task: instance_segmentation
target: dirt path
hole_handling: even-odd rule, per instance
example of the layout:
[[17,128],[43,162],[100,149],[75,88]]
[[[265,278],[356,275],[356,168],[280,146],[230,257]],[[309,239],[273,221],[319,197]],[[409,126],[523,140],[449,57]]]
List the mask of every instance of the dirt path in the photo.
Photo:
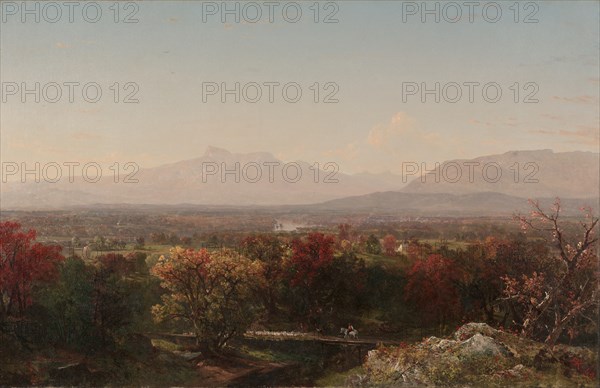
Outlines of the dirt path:
[[287,370],[295,365],[294,363],[283,363],[255,360],[251,360],[237,356],[231,355],[200,360],[196,365],[197,371],[197,377],[187,383],[186,385],[193,386],[237,386],[260,385],[270,385],[276,383],[277,377],[285,375]]

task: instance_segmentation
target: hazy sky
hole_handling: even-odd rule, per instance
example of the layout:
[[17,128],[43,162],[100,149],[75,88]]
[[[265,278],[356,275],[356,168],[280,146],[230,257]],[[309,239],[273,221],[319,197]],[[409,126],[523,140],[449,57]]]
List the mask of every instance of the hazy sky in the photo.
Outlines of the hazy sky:
[[[281,17],[286,2],[275,2],[272,24],[264,2],[240,3],[240,23],[231,14],[223,24],[221,10],[210,16],[214,3],[148,1],[120,7],[116,24],[114,2],[98,2],[103,13],[96,24],[83,19],[81,2],[73,11],[73,22],[69,21],[68,8],[61,7],[62,15],[38,2],[40,21],[35,23],[34,14],[24,14],[20,2],[3,2],[0,39],[3,98],[1,109],[1,161],[32,162],[62,161],[133,162],[148,167],[201,156],[209,144],[237,152],[268,151],[285,160],[334,161],[346,172],[400,170],[401,161],[439,161],[526,149],[538,149],[599,151],[599,3],[595,1],[543,1],[520,5],[517,24],[513,1],[499,1],[502,14],[494,24],[497,8],[479,3],[470,22],[468,8],[461,6],[462,20],[447,22],[456,16],[456,9],[440,4],[440,23],[434,21],[435,15],[408,14],[422,3],[353,1],[319,4],[319,23],[315,23],[314,1],[298,2],[303,15],[294,24]],[[259,102],[234,102],[232,94],[224,104],[219,93],[203,98],[203,83],[226,83],[230,87],[259,83],[263,95]],[[440,82],[440,104],[431,93],[424,104],[419,93],[402,98],[408,82],[432,88]],[[296,81],[303,93],[297,104],[284,101],[281,85]],[[82,84],[97,82],[103,95],[95,104],[82,98]],[[482,85],[493,82],[500,86],[503,94],[497,103],[487,102],[482,95]],[[33,89],[40,82],[40,103],[35,102],[33,93],[22,103],[21,86]],[[126,83],[138,84],[137,104],[123,103],[123,98],[135,89]],[[336,103],[323,103],[324,96],[336,89],[329,82],[337,84]],[[75,82],[73,103],[69,102],[65,82]],[[278,82],[271,104],[265,82]],[[461,85],[462,97],[455,103],[444,101],[456,97],[454,83]],[[253,4],[259,5],[263,14],[255,24],[243,20],[257,17]],[[466,83],[478,82],[470,103]],[[62,98],[52,104],[56,89],[53,82],[61,86]],[[333,12],[339,23],[323,23],[323,18]],[[319,103],[314,103],[314,83],[320,83]],[[287,18],[294,19],[296,10],[294,5],[287,7]],[[119,103],[114,103],[114,83],[119,83]],[[121,22],[132,11],[137,23]],[[87,7],[87,18],[95,19],[95,8]],[[518,103],[514,102],[514,83],[519,85]],[[248,99],[254,97],[256,88],[246,87]],[[523,103],[531,92],[538,103]],[[495,98],[495,89],[488,88],[487,98]],[[522,23],[527,16],[539,23]],[[35,10],[35,1],[27,4]]]

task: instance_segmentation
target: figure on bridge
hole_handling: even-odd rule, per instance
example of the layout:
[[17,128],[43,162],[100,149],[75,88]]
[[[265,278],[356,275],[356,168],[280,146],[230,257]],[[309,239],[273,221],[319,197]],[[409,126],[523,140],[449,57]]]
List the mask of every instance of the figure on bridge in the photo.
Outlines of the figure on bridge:
[[349,337],[353,339],[357,339],[358,333],[358,331],[349,323],[347,328],[342,327],[340,330],[340,334],[342,334],[343,335],[345,339]]

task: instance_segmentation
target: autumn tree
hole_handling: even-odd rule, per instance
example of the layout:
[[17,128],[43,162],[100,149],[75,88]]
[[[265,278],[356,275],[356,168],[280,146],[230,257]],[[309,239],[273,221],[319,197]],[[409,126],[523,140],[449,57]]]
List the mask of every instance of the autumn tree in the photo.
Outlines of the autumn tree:
[[292,309],[294,313],[300,315],[300,318],[312,323],[317,317],[323,313],[323,304],[328,302],[321,299],[325,298],[321,294],[325,292],[321,281],[325,275],[325,268],[330,265],[334,258],[334,250],[335,238],[330,235],[325,235],[321,233],[311,233],[304,240],[298,239],[293,240],[291,244],[292,248],[292,255],[287,264],[289,286],[291,293],[291,299],[293,300]]
[[168,319],[183,320],[192,326],[198,343],[203,342],[212,350],[218,351],[234,336],[243,334],[258,313],[258,307],[253,294],[253,287],[256,282],[260,282],[262,277],[262,267],[259,261],[252,261],[231,250],[209,251],[205,249],[196,250],[177,247],[171,249],[169,257],[162,256],[152,270],[162,281],[162,285],[168,292],[162,299],[162,304],[153,306],[153,313],[157,322]]
[[393,235],[389,234],[383,238],[383,247],[384,251],[387,256],[394,256],[396,253],[397,240]]
[[505,272],[497,272],[498,266],[496,260],[495,251],[488,251],[488,241],[469,245],[465,250],[453,251],[446,251],[442,254],[453,258],[458,266],[462,269],[464,275],[459,283],[459,287],[463,297],[465,312],[471,319],[478,320],[483,315],[488,324],[493,324],[496,318],[495,313],[498,308],[495,303],[502,292],[502,284],[501,277]]
[[413,304],[424,322],[437,324],[443,327],[454,319],[458,318],[461,311],[461,307],[457,283],[462,276],[454,261],[438,254],[432,254],[421,260],[416,260],[407,273],[407,283],[405,287],[405,299]]
[[426,243],[422,243],[417,239],[412,239],[408,242],[407,251],[407,255],[410,260],[414,260],[423,259],[433,252],[431,245]]
[[282,284],[283,276],[283,257],[287,248],[276,236],[264,234],[249,236],[243,239],[240,244],[240,252],[245,256],[253,260],[257,260],[262,263],[264,279],[265,281],[259,294],[267,310],[268,316],[273,316],[277,311],[277,302]]
[[57,274],[57,265],[64,259],[61,254],[61,246],[48,246],[35,242],[36,234],[35,230],[23,231],[17,222],[1,222],[0,227],[0,322],[9,317],[22,317],[27,307],[32,303],[31,294],[32,288],[36,283],[53,279]]
[[588,315],[595,315],[599,299],[597,257],[596,244],[598,240],[595,234],[598,218],[594,217],[589,209],[585,209],[585,218],[578,223],[577,230],[570,232],[566,223],[559,219],[561,211],[561,202],[557,198],[550,212],[544,212],[537,201],[530,201],[532,209],[531,217],[517,216],[524,231],[534,230],[543,232],[549,235],[547,240],[554,250],[550,263],[538,272],[518,277],[506,276],[504,280],[506,284],[504,292],[506,301],[513,307],[515,322],[520,325],[522,335],[543,340],[548,345],[553,346],[565,331],[572,337],[577,333],[577,320],[584,320],[594,325],[596,320]]
[[338,231],[336,249],[342,252],[349,253],[355,251],[357,245],[354,244],[355,240],[352,235],[352,226],[347,223],[342,223],[337,226]]
[[133,269],[135,273],[142,274],[148,274],[148,267],[146,262],[148,255],[143,252],[131,252],[126,255],[126,260],[131,263]]
[[135,265],[127,261],[123,255],[112,253],[98,256],[97,260],[100,264],[102,269],[105,269],[111,272],[123,274],[127,274],[131,272],[135,269]]
[[463,303],[467,313],[474,319],[480,319],[481,312],[489,324],[499,323],[505,327],[511,324],[507,321],[511,314],[511,308],[504,303],[499,303],[498,298],[502,296],[504,285],[502,278],[506,276],[517,277],[524,275],[530,275],[549,265],[548,258],[549,253],[546,245],[538,241],[527,241],[523,239],[501,239],[494,237],[488,237],[483,241],[471,244],[463,250],[454,251],[446,249],[444,254],[453,259],[460,268],[463,274],[459,285],[461,289]]
[[311,233],[304,239],[297,239],[291,242],[292,253],[287,263],[287,275],[289,280],[291,308],[295,315],[312,325],[321,326],[337,312],[351,305],[360,292],[362,286],[364,274],[364,263],[356,258],[352,251],[336,256],[334,254],[335,237],[331,235],[325,235],[321,233]]

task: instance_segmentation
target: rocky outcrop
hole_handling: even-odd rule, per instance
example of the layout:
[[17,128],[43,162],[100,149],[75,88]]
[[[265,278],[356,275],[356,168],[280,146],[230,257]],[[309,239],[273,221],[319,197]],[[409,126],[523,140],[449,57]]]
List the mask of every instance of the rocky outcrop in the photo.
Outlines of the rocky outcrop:
[[477,333],[468,339],[459,343],[459,351],[462,356],[467,357],[482,356],[501,357],[513,356],[506,348],[506,347],[494,339],[490,337]]
[[539,343],[495,329],[484,323],[468,323],[459,328],[451,338],[430,337],[419,343],[397,347],[380,347],[369,352],[363,368],[366,373],[348,378],[348,385],[359,386],[450,386],[454,385],[493,386],[506,386],[527,385],[539,382],[553,386],[594,386],[595,380],[597,354],[587,349],[559,346],[551,350]]
[[476,334],[480,334],[484,336],[495,338],[498,335],[499,331],[484,323],[467,323],[459,328],[454,334],[454,338],[457,340],[464,340],[469,338]]

